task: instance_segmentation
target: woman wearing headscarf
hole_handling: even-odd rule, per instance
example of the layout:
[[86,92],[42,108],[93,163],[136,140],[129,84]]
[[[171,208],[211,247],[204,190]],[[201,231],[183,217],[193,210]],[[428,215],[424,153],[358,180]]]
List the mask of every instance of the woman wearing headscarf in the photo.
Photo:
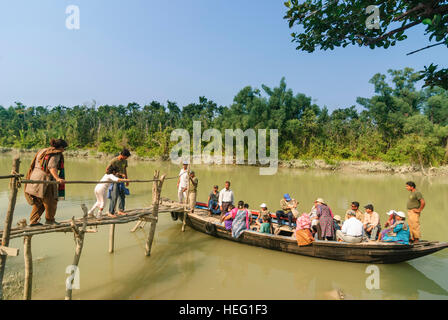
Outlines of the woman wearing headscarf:
[[398,213],[394,210],[390,210],[390,211],[386,213],[389,217],[384,227],[385,229],[381,231],[379,237],[378,236],[378,241],[381,241],[385,235],[392,231],[394,226],[396,222],[396,215]]
[[299,246],[305,246],[311,244],[314,240],[314,239],[310,230],[311,226],[311,220],[308,214],[307,213],[303,213],[296,221],[296,239]]
[[333,215],[330,209],[322,198],[318,198],[316,201],[316,205],[318,220],[319,218],[319,223],[321,230],[320,238],[323,240],[332,240],[334,237],[335,232],[334,231]]
[[396,223],[390,227],[394,229],[388,233],[389,234],[384,235],[383,240],[385,242],[395,242],[401,244],[409,244],[410,233],[408,224],[405,221],[405,213],[400,211],[396,213]]
[[26,176],[27,181],[28,180],[58,181],[60,184],[25,184],[25,197],[30,205],[32,205],[32,211],[30,215],[30,226],[37,226],[41,225],[40,218],[44,211],[46,212],[46,220],[45,224],[58,224],[55,220],[55,216],[57,208],[58,199],[65,197],[65,190],[64,179],[65,177],[63,152],[68,145],[66,141],[61,139],[52,139],[49,147],[38,151],[33,160]]

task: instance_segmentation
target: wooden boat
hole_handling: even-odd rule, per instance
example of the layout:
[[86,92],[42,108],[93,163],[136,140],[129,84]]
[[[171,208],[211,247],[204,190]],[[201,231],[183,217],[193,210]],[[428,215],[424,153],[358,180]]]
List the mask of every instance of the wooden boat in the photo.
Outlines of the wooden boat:
[[[331,241],[321,241],[317,240],[311,244],[306,246],[298,246],[293,232],[286,226],[277,227],[277,234],[265,234],[250,230],[245,230],[238,239],[233,238],[230,232],[220,223],[219,216],[209,216],[209,211],[203,208],[208,206],[204,203],[198,202],[194,214],[188,213],[186,221],[187,225],[196,230],[218,238],[239,242],[250,245],[306,256],[350,262],[367,263],[397,263],[413,259],[434,253],[448,247],[448,243],[435,241],[426,241],[422,240],[417,244],[404,245],[395,243],[377,242],[364,242],[355,244],[351,243]],[[183,220],[183,212],[172,212],[173,220]],[[258,211],[251,211],[253,215],[258,215]]]

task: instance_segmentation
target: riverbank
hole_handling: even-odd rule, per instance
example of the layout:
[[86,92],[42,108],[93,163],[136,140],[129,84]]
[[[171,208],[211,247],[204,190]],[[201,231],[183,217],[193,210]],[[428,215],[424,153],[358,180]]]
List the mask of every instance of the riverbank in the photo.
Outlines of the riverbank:
[[[400,174],[414,174],[428,176],[448,176],[448,166],[444,166],[427,168],[422,168],[417,165],[401,165],[379,161],[361,161],[345,160],[327,161],[318,159],[308,160],[295,159],[291,160],[279,160],[279,168],[307,169],[313,169],[331,171],[335,171],[347,173],[377,173]],[[64,154],[66,158],[72,158],[87,159],[91,158],[98,159],[111,159],[115,155],[91,150],[67,150]],[[17,149],[0,147],[0,155],[14,154],[19,153],[29,155],[33,155],[39,150],[29,149]],[[132,156],[132,161],[161,161],[161,158],[141,157],[134,153]]]

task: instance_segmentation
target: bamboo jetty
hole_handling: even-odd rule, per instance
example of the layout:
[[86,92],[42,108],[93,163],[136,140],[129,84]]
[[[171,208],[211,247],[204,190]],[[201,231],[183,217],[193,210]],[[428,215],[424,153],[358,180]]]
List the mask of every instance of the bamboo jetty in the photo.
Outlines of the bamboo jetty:
[[[133,232],[150,222],[150,226],[145,245],[145,256],[150,256],[157,225],[159,213],[178,211],[183,211],[187,209],[183,204],[162,203],[161,192],[165,180],[175,179],[179,177],[166,177],[166,175],[160,175],[160,171],[156,169],[152,180],[129,180],[129,182],[145,183],[152,182],[152,200],[151,205],[145,208],[126,210],[124,216],[98,218],[89,216],[85,204],[80,205],[83,213],[81,218],[72,217],[70,220],[60,221],[59,224],[36,226],[31,227],[26,225],[26,219],[22,219],[17,223],[17,227],[12,227],[13,220],[18,191],[24,183],[39,183],[54,184],[59,182],[53,181],[44,181],[22,180],[23,174],[19,174],[20,164],[20,157],[16,156],[13,160],[11,175],[0,176],[0,179],[10,179],[9,187],[10,191],[9,201],[3,230],[0,231],[1,242],[0,249],[0,300],[3,300],[3,280],[7,256],[15,257],[19,255],[19,249],[8,247],[11,239],[24,237],[24,267],[25,271],[23,296],[23,300],[30,300],[32,296],[33,263],[32,258],[32,236],[58,232],[73,232],[75,243],[75,251],[72,264],[72,273],[69,278],[71,282],[66,285],[65,300],[72,300],[72,286],[74,279],[74,273],[79,263],[84,243],[86,233],[96,233],[97,229],[87,228],[110,225],[108,253],[113,253],[115,244],[115,224],[138,223],[129,231]],[[65,181],[65,184],[83,184],[116,183],[116,182],[84,181]]]

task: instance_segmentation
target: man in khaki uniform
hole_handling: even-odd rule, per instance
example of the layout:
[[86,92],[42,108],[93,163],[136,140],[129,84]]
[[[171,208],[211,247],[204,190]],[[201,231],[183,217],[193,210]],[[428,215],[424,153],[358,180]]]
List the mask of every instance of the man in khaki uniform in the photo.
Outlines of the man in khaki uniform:
[[422,194],[416,190],[416,184],[412,181],[408,181],[406,184],[406,188],[410,193],[407,203],[408,215],[408,222],[410,230],[410,240],[414,243],[418,243],[421,236],[420,227],[420,214],[426,204]]
[[[38,221],[45,210],[46,224],[60,224],[55,221],[55,217],[58,201],[58,184],[26,184],[24,190],[26,199],[32,207],[32,211],[30,215],[30,226],[38,226],[43,225]],[[64,179],[60,178],[58,174],[63,158],[62,154],[67,146],[67,143],[61,139],[52,139],[51,143],[51,147],[40,150],[36,155],[33,161],[26,177],[27,180],[57,181],[63,183]]]

